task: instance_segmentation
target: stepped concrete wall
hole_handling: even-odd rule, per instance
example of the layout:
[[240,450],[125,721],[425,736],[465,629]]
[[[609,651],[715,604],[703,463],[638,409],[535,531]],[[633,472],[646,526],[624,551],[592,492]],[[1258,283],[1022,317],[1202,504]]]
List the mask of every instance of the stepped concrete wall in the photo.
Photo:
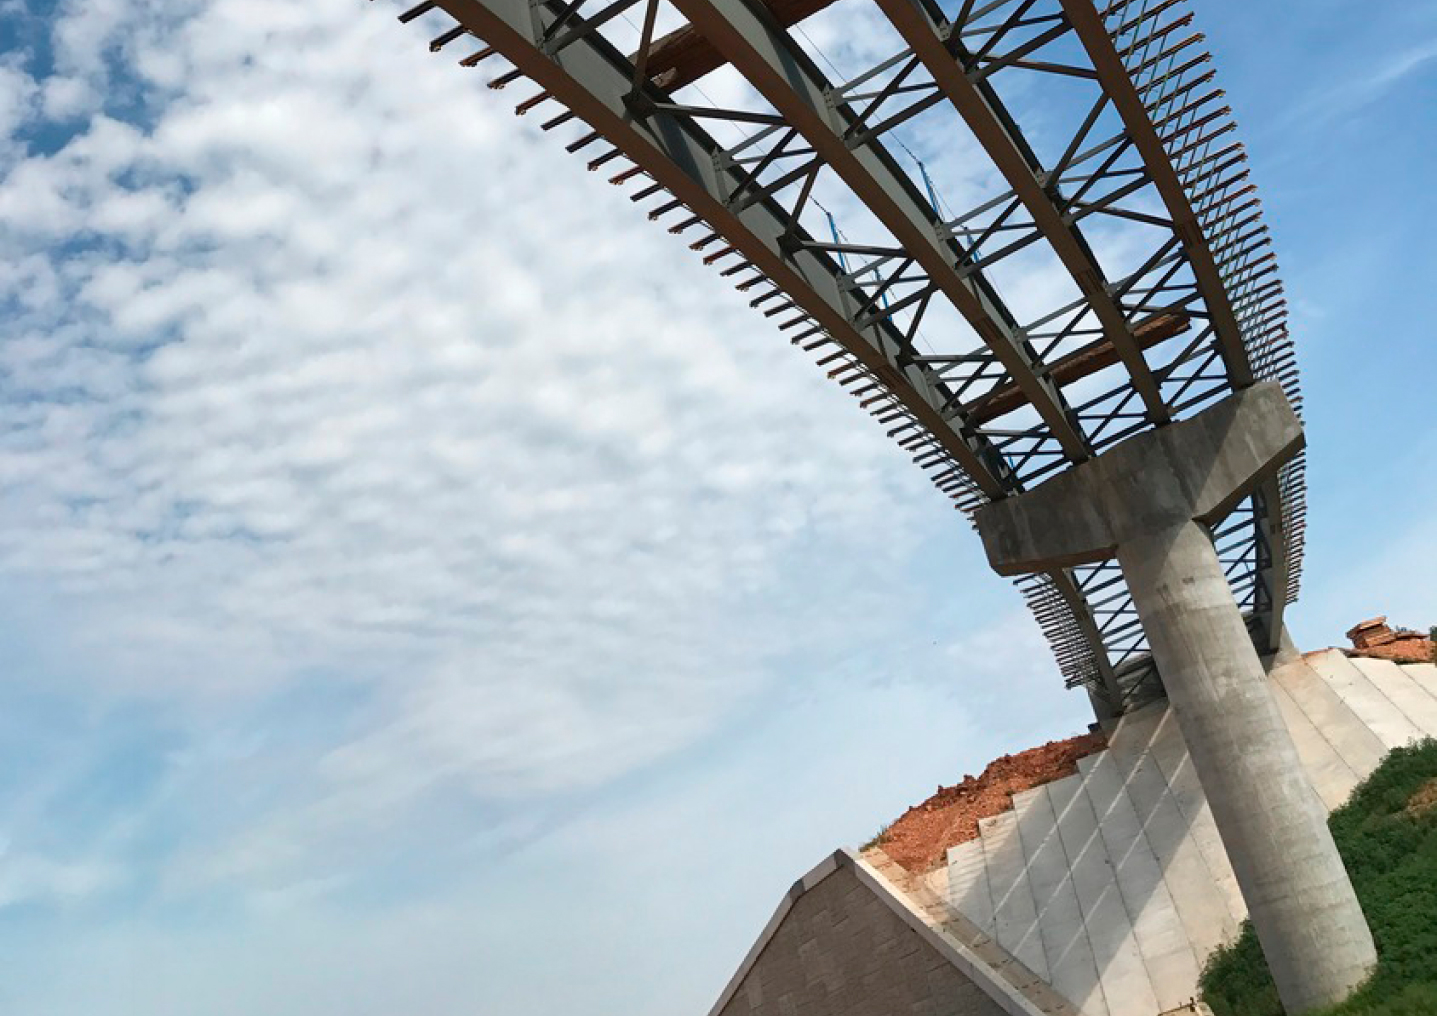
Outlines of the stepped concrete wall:
[[[1014,796],[1014,810],[980,821],[979,837],[949,849],[946,865],[922,876],[909,875],[877,851],[860,858],[841,852],[794,887],[711,1016],[836,1016],[840,1014],[1060,1014],[1067,1016],[1152,1016],[1171,1011],[1190,1012],[1201,965],[1214,948],[1234,938],[1247,911],[1180,731],[1165,701],[1124,717],[1110,733],[1108,749],[1079,761],[1078,774]],[[1437,666],[1353,658],[1331,649],[1283,664],[1270,674],[1272,689],[1317,797],[1328,810],[1339,806],[1391,748],[1437,733]],[[813,893],[841,870],[846,872],[818,895]]]
[[[1021,957],[1085,1016],[1150,1016],[1179,1007],[1196,995],[1200,966],[1215,947],[1234,938],[1247,910],[1174,715],[1163,701],[1123,718],[1111,733],[1109,749],[1079,761],[1079,773],[1014,798],[1014,811],[981,824],[979,838],[950,849],[948,856],[948,904]],[[1328,650],[1286,663],[1270,674],[1272,690],[1314,791],[1328,811],[1340,805],[1391,748],[1437,733],[1437,667],[1349,657]]]

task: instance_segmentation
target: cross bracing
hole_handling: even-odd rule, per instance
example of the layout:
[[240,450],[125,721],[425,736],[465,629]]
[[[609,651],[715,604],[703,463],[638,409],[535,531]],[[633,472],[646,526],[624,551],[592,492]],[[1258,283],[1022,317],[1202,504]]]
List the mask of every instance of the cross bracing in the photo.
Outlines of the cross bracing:
[[[1120,0],[1100,10],[1089,0],[879,0],[860,9],[844,0],[428,0],[400,16],[433,29],[432,51],[468,42],[459,63],[491,70],[490,88],[528,85],[516,109],[542,112],[542,127],[669,227],[861,403],[969,517],[986,502],[1020,492],[1136,433],[1180,419],[1257,380],[1276,380],[1301,407],[1277,267],[1228,110],[1182,0]],[[1148,694],[1156,677],[1131,599],[1114,561],[1029,577],[1019,582],[1071,686],[1085,685],[1105,709],[1120,712]],[[1221,559],[1260,649],[1275,646],[1284,606],[1296,596],[1302,544],[1302,461],[1298,458],[1214,532]],[[903,138],[940,137],[982,176],[954,205],[936,187]],[[799,22],[814,15],[859,26],[867,44],[844,49],[842,68],[814,48]],[[1036,123],[1025,133],[1013,109]]]

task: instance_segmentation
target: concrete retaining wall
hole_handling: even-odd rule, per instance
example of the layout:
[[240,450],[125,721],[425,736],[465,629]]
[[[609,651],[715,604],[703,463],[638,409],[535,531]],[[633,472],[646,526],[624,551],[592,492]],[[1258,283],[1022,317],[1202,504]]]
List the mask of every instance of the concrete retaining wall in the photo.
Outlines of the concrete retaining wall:
[[[1247,912],[1179,729],[1162,701],[1124,718],[1110,734],[1110,749],[1081,760],[1078,774],[1015,796],[1013,811],[980,822],[980,837],[949,850],[946,867],[919,879],[903,871],[877,851],[858,857],[842,850],[794,885],[710,1016],[999,1016],[1151,1016],[1180,1009],[1196,995],[1198,970],[1215,946],[1233,939]],[[1391,748],[1437,732],[1437,667],[1353,658],[1330,650],[1283,665],[1271,673],[1272,689],[1318,798],[1329,811],[1341,803]]]

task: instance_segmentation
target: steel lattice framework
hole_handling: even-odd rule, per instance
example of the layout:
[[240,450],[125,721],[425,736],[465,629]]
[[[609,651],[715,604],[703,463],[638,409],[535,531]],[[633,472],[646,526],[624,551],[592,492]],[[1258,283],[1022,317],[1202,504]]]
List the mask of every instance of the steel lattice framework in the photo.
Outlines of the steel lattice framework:
[[[1256,380],[1277,380],[1300,410],[1298,379],[1276,264],[1230,113],[1181,0],[1118,0],[1100,11],[1091,0],[960,0],[945,9],[927,0],[841,0],[823,16],[849,18],[886,57],[830,78],[789,30],[834,0],[427,0],[399,16],[443,29],[429,44],[435,53],[466,38],[479,45],[460,65],[498,67],[489,87],[531,82],[517,110],[555,109],[543,125],[630,195],[713,266],[855,398],[969,516],[988,501],[1019,492],[1133,434],[1181,418]],[[1018,584],[1054,649],[1067,684],[1087,687],[1100,711],[1122,712],[1154,692],[1156,674],[1119,567],[1112,561],[1023,578]],[[1303,462],[1299,457],[1240,507],[1214,532],[1219,554],[1260,649],[1275,648],[1284,607],[1297,593],[1303,539]],[[894,154],[904,131],[920,130],[961,141],[988,176],[969,207],[954,211],[939,197],[922,162],[915,177]],[[1041,271],[1054,296],[1005,301]],[[716,72],[732,104],[717,106],[698,82]],[[1038,111],[1026,138],[1009,106]],[[819,199],[847,210],[841,234]]]

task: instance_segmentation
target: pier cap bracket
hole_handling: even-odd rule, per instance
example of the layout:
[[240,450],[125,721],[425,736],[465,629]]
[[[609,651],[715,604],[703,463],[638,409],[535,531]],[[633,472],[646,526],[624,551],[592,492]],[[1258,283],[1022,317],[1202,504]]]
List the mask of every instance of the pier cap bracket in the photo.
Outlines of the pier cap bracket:
[[1130,438],[1028,492],[991,503],[979,512],[976,523],[991,565],[1001,575],[1026,574],[1099,561],[1112,557],[1121,543],[1193,520],[1213,526],[1303,447],[1305,440],[1300,422],[1279,385],[1269,381],[1238,391],[1193,417]]

